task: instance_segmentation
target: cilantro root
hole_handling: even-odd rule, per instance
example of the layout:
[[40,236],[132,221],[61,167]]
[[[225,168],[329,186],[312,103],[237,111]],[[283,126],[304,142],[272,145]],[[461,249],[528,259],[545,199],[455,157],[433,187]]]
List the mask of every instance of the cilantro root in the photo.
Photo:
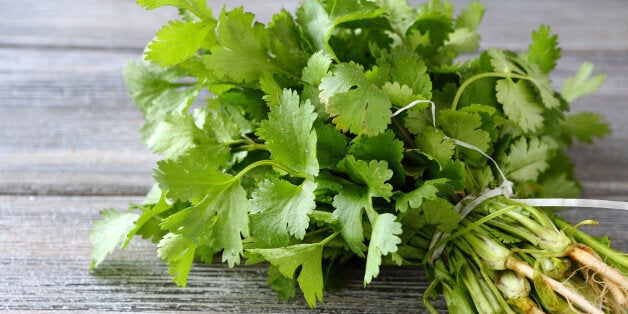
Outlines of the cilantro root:
[[[180,18],[162,27],[146,48],[143,60],[126,63],[123,74],[130,96],[146,120],[140,134],[147,147],[162,157],[154,169],[155,185],[142,204],[131,205],[128,211],[104,210],[89,235],[94,244],[91,269],[98,266],[116,247],[123,249],[135,235],[153,241],[175,284],[185,287],[194,262],[210,263],[218,259],[230,266],[268,262],[268,286],[283,299],[294,297],[298,287],[312,309],[323,299],[324,289],[336,289],[348,261],[361,261],[364,286],[377,279],[381,265],[422,266],[432,281],[421,301],[430,312],[437,312],[428,300],[442,293],[451,312],[511,313],[624,311],[628,304],[628,257],[542,209],[526,205],[509,198],[574,197],[580,192],[567,151],[574,142],[591,143],[611,130],[598,113],[569,114],[569,103],[596,90],[606,78],[586,62],[559,92],[553,87],[549,76],[561,54],[557,38],[546,25],[533,32],[528,50],[516,52],[492,48],[480,52],[478,29],[485,7],[474,1],[456,17],[450,3],[437,0],[413,8],[404,1],[305,0],[294,14],[282,9],[265,25],[242,7],[213,13],[203,0],[176,1],[138,0],[147,10],[167,5],[179,8]],[[461,56],[478,55],[460,63]]]

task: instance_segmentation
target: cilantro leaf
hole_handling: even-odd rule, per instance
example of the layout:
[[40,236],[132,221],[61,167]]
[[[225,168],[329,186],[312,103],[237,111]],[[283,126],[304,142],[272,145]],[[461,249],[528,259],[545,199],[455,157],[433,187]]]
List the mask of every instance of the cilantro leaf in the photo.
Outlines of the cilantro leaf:
[[387,166],[388,165],[386,161],[379,161],[373,160],[368,163],[361,160],[356,160],[353,155],[349,155],[339,163],[339,167],[345,170],[351,179],[355,182],[366,185],[371,196],[389,198],[392,194],[392,186],[386,182],[392,177],[393,173]]
[[519,181],[524,181],[528,180],[533,181],[537,180],[540,174],[548,168],[548,161],[553,155],[553,150],[556,144],[546,137],[539,138],[534,136],[528,140],[524,137],[520,137],[510,145],[508,153],[502,154],[498,157],[498,161],[503,165],[502,168],[506,176],[511,179]]
[[166,118],[168,114],[175,112],[184,112],[196,98],[199,92],[198,87],[185,88],[181,89],[177,82],[186,74],[179,69],[175,67],[162,68],[157,65],[146,62],[138,62],[130,61],[125,64],[123,71],[123,75],[128,91],[129,95],[138,108],[142,111],[146,122],[142,128],[143,137],[145,141],[152,135],[158,124]]
[[460,215],[454,208],[453,204],[446,200],[441,198],[437,198],[435,199],[429,199],[423,202],[423,203],[419,209],[421,212],[425,223],[429,225],[436,226],[437,230],[444,232],[450,232],[455,229],[460,221]]
[[[288,90],[284,90],[278,106],[272,106],[267,120],[262,122],[257,134],[266,141],[266,147],[271,153],[271,158],[298,173],[309,176],[316,176],[319,170],[319,166],[316,156],[316,149],[317,141],[316,132],[313,128],[313,124],[316,119],[313,106],[307,101],[303,104],[299,104],[299,96],[297,92]],[[285,135],[290,133],[290,137]]]
[[216,161],[217,165],[227,160],[229,153],[226,147],[218,144],[216,140],[212,138],[202,130],[197,127],[196,123],[190,114],[172,113],[167,115],[165,119],[158,124],[156,128],[146,141],[146,145],[156,153],[161,153],[167,158],[174,159],[187,153],[196,148],[200,150],[208,146],[212,148],[208,152]]
[[433,200],[437,198],[437,194],[439,190],[436,186],[436,184],[443,184],[447,182],[447,179],[435,179],[433,180],[429,180],[425,182],[419,187],[414,190],[407,193],[401,193],[395,196],[395,207],[397,211],[402,212],[406,212],[410,208],[420,208],[423,202],[429,200]]
[[301,26],[305,35],[317,50],[323,50],[335,57],[336,55],[329,45],[329,41],[335,30],[339,26],[343,24],[353,23],[352,26],[359,25],[363,27],[368,25],[369,21],[371,26],[381,27],[388,21],[385,19],[377,19],[385,13],[385,11],[366,1],[350,0],[336,0],[325,2],[326,7],[320,2],[316,0],[307,0],[296,11],[297,21]]
[[560,125],[560,129],[571,138],[572,137],[576,138],[581,143],[586,143],[590,144],[593,143],[595,137],[602,138],[611,133],[610,127],[608,123],[603,121],[603,117],[598,114],[590,112],[582,112],[574,114],[567,115]]
[[[169,204],[166,198],[166,193],[162,192],[161,191],[161,195],[157,203],[151,206],[146,206],[144,210],[135,223],[135,227],[127,234],[127,238],[122,247],[123,250],[130,242],[133,236],[135,236],[138,232],[146,230],[143,230],[146,224],[157,216],[171,209],[173,206]],[[153,234],[153,236],[157,236],[159,234]],[[142,234],[143,238],[147,235]],[[161,229],[157,232],[161,233]]]
[[307,302],[310,307],[315,308],[317,300],[321,302],[323,295],[323,280],[322,263],[323,243],[313,243],[311,244],[299,244],[287,247],[267,249],[248,249],[249,252],[260,255],[273,265],[277,267],[280,273],[287,278],[294,278],[296,270],[301,266],[297,280]]
[[311,55],[307,63],[307,66],[302,69],[302,74],[301,78],[304,82],[301,96],[305,99],[309,99],[312,104],[316,107],[316,111],[319,117],[323,120],[327,120],[329,116],[319,98],[319,91],[318,87],[324,77],[331,76],[331,72],[329,71],[333,58],[322,50],[321,50]]
[[134,213],[122,213],[112,209],[99,212],[103,219],[95,222],[89,234],[89,237],[93,245],[91,256],[91,260],[90,271],[96,267],[111,253],[118,247],[122,246],[126,242],[128,235],[134,227],[139,215]]
[[403,103],[397,103],[397,105],[404,106],[416,99],[431,99],[432,95],[432,83],[429,74],[427,74],[427,67],[425,63],[418,54],[404,50],[397,49],[387,53],[383,53],[377,60],[378,67],[382,68],[381,72],[389,73],[389,77],[385,77],[384,79],[410,88],[415,99],[413,99]]
[[279,270],[277,266],[270,265],[268,268],[268,277],[267,282],[271,288],[272,291],[276,293],[279,298],[283,300],[288,300],[292,298],[296,295],[296,289],[294,279],[285,277]]
[[416,11],[409,5],[407,1],[403,0],[375,0],[374,2],[380,7],[386,10],[388,16],[392,27],[395,32],[399,35],[406,34],[407,30],[413,23],[416,19],[417,15]]
[[251,223],[252,233],[274,247],[290,245],[290,236],[294,236],[298,239],[303,239],[307,228],[309,224],[309,215],[316,206],[314,191],[317,186],[314,182],[307,180],[298,186],[290,183],[284,180],[276,179],[262,181],[259,185],[258,189],[253,192],[250,203]]
[[193,13],[200,18],[207,19],[211,18],[212,14],[210,9],[207,6],[206,0],[137,0],[137,3],[142,6],[149,10],[164,6],[172,6],[187,10]]
[[273,60],[279,68],[283,69],[295,77],[299,77],[310,56],[304,50],[304,42],[299,30],[298,26],[289,12],[284,9],[279,13],[272,16],[272,20],[268,25],[268,29],[270,50],[274,56]]
[[205,244],[217,250],[223,250],[222,260],[228,262],[230,266],[239,263],[240,255],[243,251],[242,237],[249,237],[248,203],[245,191],[237,180],[232,180],[222,185],[216,185],[213,191],[200,202],[168,217],[162,221],[162,227],[181,234],[198,244]]
[[347,155],[347,146],[348,138],[337,130],[332,124],[316,123],[315,128],[317,135],[317,157],[320,169],[329,168],[333,168]]
[[200,48],[210,48],[215,40],[208,35],[213,35],[213,30],[216,24],[212,23],[175,20],[164,26],[157,34],[157,38],[153,39],[147,48],[145,54],[146,60],[158,63],[165,67],[179,64],[195,55]]
[[479,1],[469,2],[467,9],[462,10],[460,14],[457,18],[455,23],[456,29],[468,29],[473,31],[477,30],[483,17],[485,8]]
[[568,178],[565,173],[560,173],[547,176],[543,176],[540,181],[543,187],[544,197],[555,198],[572,198],[576,197],[580,194],[581,190],[577,183],[572,179]]
[[303,67],[302,74],[302,80],[307,83],[313,86],[318,86],[323,78],[330,75],[329,69],[331,65],[332,61],[332,57],[328,54],[321,50],[313,54],[312,54],[307,62],[307,66]]
[[197,246],[192,240],[180,234],[168,233],[158,244],[158,256],[169,264],[168,274],[172,276],[174,281],[178,286],[185,287],[187,284],[187,280],[192,264]]
[[434,55],[449,37],[449,33],[453,32],[453,20],[451,16],[451,12],[443,12],[436,8],[431,8],[427,5],[423,5],[412,26],[408,29],[406,39],[410,47],[419,52],[423,57],[428,58]]
[[435,160],[440,164],[445,163],[451,159],[454,153],[456,146],[454,142],[445,138],[445,134],[440,130],[432,127],[428,127],[420,132],[416,139],[417,150]]
[[[439,111],[437,119],[444,132],[452,138],[462,141],[475,146],[484,152],[489,152],[491,139],[489,133],[482,129],[482,120],[480,115],[476,113],[457,111],[447,109]],[[469,151],[471,153],[478,153]]]
[[366,188],[357,186],[349,185],[340,190],[338,194],[333,199],[333,205],[335,209],[332,215],[333,219],[337,220],[340,228],[341,235],[355,254],[361,257],[365,257],[363,253],[366,249],[364,242],[364,232],[362,222],[364,210],[371,204],[371,199]]
[[525,133],[534,132],[543,127],[544,124],[543,109],[539,104],[534,101],[534,96],[525,81],[521,80],[514,82],[508,79],[502,79],[497,81],[496,90],[496,95],[498,100],[503,106],[504,112],[510,120],[517,123]]
[[558,35],[552,35],[549,25],[541,25],[537,31],[532,32],[532,36],[533,42],[529,45],[527,53],[523,55],[530,62],[538,65],[540,69],[543,73],[548,74],[556,66],[556,62],[561,56],[561,50],[558,46]]
[[271,61],[269,53],[269,36],[267,30],[262,23],[253,22],[255,16],[251,13],[245,13],[242,6],[226,13],[224,8],[219,17],[216,32],[218,39],[218,44],[211,49],[211,54],[205,56],[204,62],[208,70],[212,71],[219,77],[231,79],[236,82],[254,83],[267,71],[277,72],[277,67]]
[[395,175],[395,179],[401,182],[404,180],[404,171],[400,161],[403,159],[404,145],[402,141],[396,139],[394,132],[391,130],[387,130],[387,131],[378,135],[371,137],[363,135],[359,135],[352,141],[348,151],[348,153],[359,159],[367,161],[375,160],[382,161],[386,161],[388,165]]
[[336,66],[333,72],[333,76],[323,78],[319,88],[321,101],[326,104],[327,111],[333,118],[333,123],[344,132],[349,131],[355,134],[377,135],[384,132],[391,120],[392,111],[390,111],[391,103],[389,97],[379,88],[369,81],[362,66],[353,62],[351,63],[343,63]]
[[599,74],[591,77],[593,70],[593,64],[589,62],[584,62],[581,66],[576,75],[567,79],[562,88],[561,94],[567,102],[571,102],[585,95],[596,92],[606,79],[606,74]]
[[402,224],[396,221],[396,216],[389,213],[383,213],[385,214],[378,215],[373,225],[373,228],[368,249],[364,282],[365,287],[371,280],[379,275],[379,267],[381,263],[381,256],[396,252],[397,250],[397,245],[401,243],[401,239],[397,236],[402,233]]
[[221,172],[203,159],[193,155],[179,157],[177,160],[164,160],[157,163],[158,167],[154,171],[154,178],[158,182],[161,189],[167,192],[168,197],[185,201],[194,199],[198,197],[205,197],[208,193],[212,193],[218,191],[233,180],[232,176]]

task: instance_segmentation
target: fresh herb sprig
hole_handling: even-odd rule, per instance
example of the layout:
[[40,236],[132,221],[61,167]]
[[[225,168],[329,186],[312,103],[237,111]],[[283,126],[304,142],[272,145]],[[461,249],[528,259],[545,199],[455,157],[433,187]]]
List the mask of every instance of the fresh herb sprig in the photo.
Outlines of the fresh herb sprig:
[[[282,9],[266,26],[241,7],[214,15],[204,0],[138,0],[147,10],[168,5],[179,8],[182,17],[163,26],[147,47],[142,61],[129,61],[123,71],[129,94],[146,118],[140,134],[148,147],[163,157],[153,172],[156,184],[144,202],[124,212],[105,210],[90,235],[94,243],[92,269],[117,247],[124,248],[135,235],[157,242],[157,254],[167,263],[175,284],[185,286],[194,260],[210,263],[217,257],[230,265],[269,262],[269,285],[283,300],[295,296],[297,284],[309,305],[314,308],[345,263],[357,259],[363,261],[365,286],[378,276],[380,264],[423,265],[433,280],[423,300],[426,308],[433,310],[427,299],[442,292],[451,312],[500,312],[577,309],[588,311],[626,308],[626,257],[546,212],[499,196],[485,201],[464,218],[454,208],[463,198],[500,185],[502,178],[486,156],[491,156],[512,182],[517,197],[574,197],[580,191],[566,150],[575,142],[588,143],[609,133],[609,127],[598,114],[587,112],[569,114],[569,102],[596,90],[606,77],[592,74],[592,65],[587,63],[557,92],[548,77],[561,54],[557,39],[546,25],[533,32],[528,50],[518,53],[493,48],[477,53],[480,37],[477,31],[485,7],[474,1],[455,18],[452,4],[436,0],[413,8],[402,0],[305,0],[293,15]],[[443,253],[432,263],[435,251],[429,244],[436,233],[446,234]]]

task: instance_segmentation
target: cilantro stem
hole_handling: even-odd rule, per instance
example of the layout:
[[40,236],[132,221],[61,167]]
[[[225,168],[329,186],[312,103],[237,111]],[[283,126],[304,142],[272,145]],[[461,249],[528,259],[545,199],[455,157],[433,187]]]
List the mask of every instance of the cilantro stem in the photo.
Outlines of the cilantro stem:
[[239,172],[232,180],[238,180],[247,173],[253,169],[257,167],[264,166],[270,166],[281,170],[293,176],[308,179],[304,174],[300,174],[272,160],[261,160],[250,164]]
[[436,288],[440,283],[440,280],[436,279],[435,279],[430,282],[430,283],[427,288],[423,293],[422,298],[422,303],[431,314],[435,313],[439,313],[439,311],[433,306],[429,300],[429,296]]
[[467,87],[474,82],[481,79],[486,78],[512,78],[528,80],[532,80],[533,79],[529,76],[512,73],[488,72],[484,73],[478,74],[466,79],[459,88],[453,100],[451,108],[452,110],[456,110],[459,101],[462,94]]
[[416,148],[416,144],[414,139],[410,133],[396,117],[393,117],[392,120],[394,126],[401,134],[407,145],[412,148]]
[[335,232],[320,242],[320,245],[323,246],[324,246],[333,239],[339,234],[339,232]]

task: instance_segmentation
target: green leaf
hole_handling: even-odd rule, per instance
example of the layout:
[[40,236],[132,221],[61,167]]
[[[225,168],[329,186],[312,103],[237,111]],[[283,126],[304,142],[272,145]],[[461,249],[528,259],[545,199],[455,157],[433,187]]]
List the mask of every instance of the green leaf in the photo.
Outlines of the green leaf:
[[528,51],[525,55],[528,61],[538,65],[541,71],[546,74],[550,73],[556,65],[556,61],[561,58],[561,50],[558,46],[558,35],[552,35],[549,25],[541,25],[537,31],[532,32],[532,43],[528,46]]
[[163,67],[176,65],[196,55],[197,51],[201,48],[209,48],[214,44],[215,40],[208,36],[213,31],[216,24],[212,23],[174,20],[167,25],[163,26],[161,30],[157,33],[157,37],[150,42],[145,53],[146,60],[161,64]]
[[293,298],[296,294],[296,290],[295,283],[293,278],[288,278],[283,275],[276,266],[270,265],[268,269],[268,277],[267,282],[271,288],[273,292],[277,293],[278,298],[282,300],[286,301]]
[[382,161],[386,161],[391,170],[393,170],[396,179],[401,182],[404,178],[404,170],[401,164],[404,150],[404,143],[396,138],[394,132],[388,130],[385,132],[371,137],[363,135],[359,135],[352,141],[348,151],[348,153],[354,156],[355,158],[367,161],[375,160]]
[[508,153],[500,155],[498,159],[506,176],[511,180],[522,181],[530,180],[531,181],[536,181],[541,173],[545,171],[548,167],[548,160],[552,157],[555,144],[548,138],[541,138],[535,137],[528,139],[522,137],[517,139],[510,145]]
[[541,178],[540,182],[543,187],[544,193],[544,197],[553,198],[574,198],[580,195],[581,190],[576,181],[567,177],[566,173],[557,173],[559,174],[546,175]]
[[379,88],[369,81],[361,65],[354,63],[343,63],[336,66],[331,77],[324,77],[319,87],[321,91],[320,97],[322,102],[326,105],[327,111],[333,118],[333,122],[344,132],[349,131],[355,134],[377,135],[384,132],[391,120],[392,111],[390,111],[391,103],[387,95]]
[[317,50],[322,50],[333,55],[333,51],[328,50],[328,41],[333,31],[335,26],[331,18],[321,3],[316,0],[308,0],[303,2],[301,6],[296,10],[297,21],[303,30],[304,34],[309,40],[315,48]]
[[206,19],[210,19],[212,15],[211,9],[207,8],[206,0],[137,0],[137,3],[142,6],[149,10],[164,6],[172,6],[187,10],[195,14],[200,18]]
[[316,132],[313,128],[313,124],[316,119],[313,106],[307,101],[303,104],[299,104],[299,96],[297,92],[288,90],[284,90],[278,106],[271,107],[268,120],[263,121],[257,133],[260,137],[264,139],[268,150],[271,154],[271,158],[301,175],[316,176],[319,170],[319,166],[316,156],[316,149],[317,141]]
[[273,15],[272,20],[268,25],[269,40],[270,44],[270,49],[274,57],[274,62],[281,68],[290,73],[295,77],[299,77],[310,55],[303,50],[305,43],[299,31],[298,26],[289,12],[284,9],[279,13]]
[[401,193],[395,196],[395,206],[396,210],[402,212],[406,212],[410,208],[420,208],[423,202],[429,200],[434,200],[437,198],[437,194],[439,190],[436,186],[436,184],[444,184],[449,180],[440,178],[442,179],[437,179],[425,181],[422,185],[414,190],[407,193]]
[[347,146],[348,138],[337,130],[332,124],[316,123],[315,128],[317,135],[317,157],[320,169],[329,168],[333,168],[344,158],[347,153]]
[[375,0],[374,2],[381,8],[385,9],[386,13],[389,18],[391,25],[397,34],[406,34],[407,30],[413,23],[416,19],[417,15],[416,11],[410,6],[406,0]]
[[187,88],[181,88],[178,82],[185,74],[175,67],[163,68],[157,65],[144,62],[138,62],[130,61],[125,64],[123,72],[123,76],[128,90],[129,95],[138,108],[142,111],[146,122],[142,128],[143,137],[145,141],[152,135],[157,125],[165,119],[171,113],[179,113],[184,112],[197,96],[199,92],[198,88],[194,86]]
[[176,213],[162,220],[162,227],[171,231],[179,233],[192,240],[196,244],[205,244],[217,250],[223,250],[222,261],[227,261],[230,267],[240,262],[240,255],[243,251],[242,237],[249,237],[248,203],[246,192],[237,180],[232,180],[222,186],[218,186],[199,203]]
[[581,66],[576,75],[567,79],[562,88],[561,94],[567,102],[571,102],[585,95],[595,92],[603,84],[607,77],[605,74],[599,74],[592,77],[593,68],[593,64],[589,62],[584,62]]
[[383,213],[385,214],[378,215],[373,225],[367,256],[366,267],[364,279],[364,284],[365,286],[371,282],[373,278],[377,277],[379,273],[379,267],[381,264],[381,257],[397,251],[397,245],[401,243],[401,239],[397,236],[402,233],[402,227],[401,223],[395,221],[397,216],[389,213]]
[[[142,230],[147,223],[157,216],[171,209],[173,206],[169,204],[166,198],[166,193],[162,192],[161,191],[161,195],[157,203],[151,206],[146,206],[144,210],[137,220],[133,229],[127,234],[127,238],[122,247],[123,250],[130,242],[133,237],[141,230]],[[141,236],[146,237],[146,234]]]
[[377,63],[380,68],[381,75],[385,76],[382,79],[391,83],[396,83],[400,86],[399,90],[404,90],[403,85],[412,90],[413,99],[401,103],[396,104],[400,106],[405,106],[415,99],[431,99],[432,95],[432,83],[429,74],[427,74],[427,67],[425,63],[418,54],[405,50],[397,49],[388,53],[384,53],[377,59]]
[[379,161],[373,160],[368,163],[361,160],[356,160],[354,156],[349,155],[339,163],[339,167],[345,170],[345,171],[353,181],[367,186],[371,196],[389,198],[392,194],[392,186],[386,182],[392,177],[393,173],[392,171],[388,169],[388,165],[386,161]]
[[482,129],[482,120],[480,114],[460,111],[456,111],[447,109],[449,110],[442,110],[438,112],[438,121],[445,134],[453,138],[475,146],[485,153],[491,148],[490,142],[491,142],[489,133],[483,130]]
[[314,191],[317,186],[314,182],[307,180],[298,186],[290,183],[284,180],[274,179],[261,181],[257,190],[253,191],[250,203],[251,223],[252,233],[273,247],[290,245],[290,236],[294,236],[298,239],[303,239],[309,224],[309,215],[316,206]]
[[454,153],[456,146],[454,142],[449,139],[445,138],[445,134],[440,130],[432,127],[428,127],[420,132],[416,139],[417,150],[427,155],[435,160],[440,164],[445,163],[451,159]]
[[333,199],[333,205],[335,209],[332,215],[333,219],[338,221],[342,237],[347,243],[353,252],[360,257],[365,257],[363,252],[367,249],[364,243],[364,232],[362,222],[364,210],[371,205],[371,199],[368,194],[368,190],[363,187],[349,185],[340,190],[338,194]]
[[187,284],[187,280],[192,264],[197,246],[192,240],[180,234],[168,233],[158,244],[158,256],[169,264],[168,274],[172,276],[174,281],[178,286],[185,287]]
[[425,224],[436,226],[437,230],[443,232],[451,232],[457,227],[460,220],[460,215],[454,208],[453,204],[446,200],[441,198],[434,199],[429,199],[423,202],[422,206],[419,209],[423,216]]
[[287,278],[294,278],[296,270],[301,266],[297,280],[307,302],[310,307],[315,308],[317,300],[322,302],[323,292],[323,284],[322,259],[323,247],[322,243],[315,243],[311,244],[299,244],[287,247],[267,249],[250,249],[249,252],[261,255],[265,259],[273,265],[277,267],[280,273]]
[[536,131],[543,127],[544,123],[543,111],[543,107],[536,103],[532,92],[524,81],[519,79],[516,83],[508,79],[502,79],[497,81],[496,89],[497,100],[503,105],[503,109],[508,118],[519,125],[523,131],[527,133]]
[[331,65],[332,61],[332,57],[328,54],[321,50],[311,55],[307,63],[307,66],[303,68],[302,73],[302,79],[304,82],[314,86],[318,86],[321,82],[322,79],[330,75],[329,69]]
[[262,23],[253,22],[255,16],[251,13],[245,13],[242,7],[227,12],[223,10],[220,15],[216,32],[218,39],[218,44],[211,49],[211,54],[206,56],[204,60],[206,67],[218,77],[231,79],[237,83],[241,82],[252,83],[257,82],[266,71],[277,72],[277,67],[270,62],[269,47],[269,38],[267,30]]
[[327,10],[320,1],[314,0],[307,0],[296,10],[297,20],[305,35],[317,50],[323,50],[335,57],[334,51],[329,46],[328,42],[338,25],[350,23],[358,23],[362,26],[370,21],[371,25],[381,27],[384,25],[385,19],[377,19],[385,13],[385,11],[366,1],[348,0],[335,0],[325,3],[331,9]]
[[192,200],[198,197],[204,197],[209,193],[214,193],[221,190],[224,186],[229,184],[233,181],[233,177],[227,174],[221,172],[214,166],[198,156],[192,155],[179,157],[177,160],[164,160],[157,163],[158,167],[154,171],[154,177],[162,190],[166,191],[169,198],[178,199],[183,201]]
[[90,271],[96,267],[111,253],[118,247],[122,246],[126,242],[128,235],[134,228],[139,215],[134,213],[122,213],[112,209],[100,211],[103,220],[95,221],[93,227],[89,233],[89,237],[93,245],[91,256],[91,260]]
[[406,40],[409,45],[423,56],[428,58],[435,54],[437,51],[445,42],[449,38],[449,34],[453,31],[453,20],[450,12],[442,12],[439,10],[435,10],[426,5],[421,11],[413,24],[408,30]]
[[457,29],[465,28],[473,31],[477,30],[483,17],[485,8],[479,1],[469,2],[467,9],[461,11],[460,15],[457,17],[455,25]]
[[187,153],[196,148],[202,149],[208,148],[210,149],[205,151],[212,155],[216,160],[216,165],[225,161],[229,158],[229,153],[226,147],[221,145],[214,139],[197,127],[193,117],[189,114],[171,113],[166,116],[165,120],[159,123],[153,132],[146,141],[146,145],[156,153],[163,154],[164,157],[174,159]]
[[594,138],[603,138],[611,132],[609,123],[603,121],[603,117],[601,115],[591,112],[581,112],[576,114],[566,115],[564,120],[560,124],[560,129],[570,137],[574,137],[581,143],[585,143],[590,144],[594,142]]

